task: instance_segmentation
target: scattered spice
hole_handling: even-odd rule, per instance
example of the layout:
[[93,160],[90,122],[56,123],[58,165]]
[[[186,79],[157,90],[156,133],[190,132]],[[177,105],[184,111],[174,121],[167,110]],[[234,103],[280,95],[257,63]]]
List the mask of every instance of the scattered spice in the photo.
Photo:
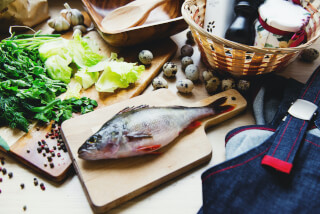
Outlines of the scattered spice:
[[2,172],[4,176],[7,172],[6,168],[3,168],[2,171]]
[[11,172],[9,172],[8,175],[9,178],[12,178],[13,177],[13,173]]
[[45,187],[43,183],[40,183],[40,187],[44,192],[45,188]]
[[25,211],[27,210],[27,206],[25,204],[23,207],[24,212]]
[[47,158],[50,163],[52,161],[52,157],[48,156]]
[[4,159],[2,157],[1,162],[1,164],[4,165],[5,163]]
[[30,153],[30,150],[25,151],[28,153]]
[[43,148],[39,147],[37,149],[38,153],[41,153],[42,149]]
[[2,180],[4,179],[0,178],[0,182],[2,182]]
[[24,189],[25,186],[24,183],[21,183],[20,185],[21,189]]
[[52,163],[50,163],[50,168],[54,168],[54,164]]

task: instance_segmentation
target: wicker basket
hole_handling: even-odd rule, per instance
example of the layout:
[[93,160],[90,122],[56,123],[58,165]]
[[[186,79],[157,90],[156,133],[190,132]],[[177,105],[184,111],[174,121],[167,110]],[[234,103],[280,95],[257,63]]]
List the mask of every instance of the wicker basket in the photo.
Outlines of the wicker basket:
[[264,74],[275,71],[279,71],[283,69],[297,57],[302,50],[313,44],[320,35],[319,26],[320,20],[320,16],[318,8],[320,7],[320,0],[314,0],[311,5],[307,0],[302,4],[312,15],[311,20],[306,28],[306,32],[308,37],[308,42],[298,46],[299,47],[285,48],[259,48],[252,46],[245,45],[230,41],[226,39],[210,34],[203,28],[206,4],[206,0],[186,0],[182,6],[182,14],[186,22],[188,23],[192,33],[201,53],[201,59],[208,67],[216,70],[228,72],[235,76],[256,75]]

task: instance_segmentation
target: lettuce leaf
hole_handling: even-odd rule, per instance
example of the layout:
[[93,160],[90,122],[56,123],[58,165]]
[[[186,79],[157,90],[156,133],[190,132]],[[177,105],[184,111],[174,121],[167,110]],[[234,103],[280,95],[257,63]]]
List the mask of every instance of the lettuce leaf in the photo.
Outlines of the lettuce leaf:
[[49,77],[55,80],[60,80],[66,83],[69,83],[71,78],[72,70],[69,66],[70,62],[71,59],[67,57],[67,59],[63,58],[59,55],[54,55],[50,57],[45,61],[45,66]]
[[99,78],[96,84],[95,85],[97,91],[102,92],[114,92],[115,89],[120,88],[126,88],[128,87],[130,83],[134,83],[138,79],[140,75],[145,69],[144,65],[137,66],[136,63],[121,62],[115,61],[111,61],[106,63],[106,65],[105,69]]
[[39,48],[39,52],[40,58],[43,62],[52,56],[58,55],[63,58],[68,58],[70,57],[68,52],[67,45],[69,41],[63,38],[59,38],[57,39],[43,43]]
[[93,51],[87,42],[83,40],[79,34],[74,35],[74,39],[69,41],[68,44],[68,50],[71,57],[72,57],[73,61],[79,68],[88,67],[95,65],[103,59],[103,56]]
[[90,72],[86,71],[89,69],[85,68],[81,68],[83,69],[79,69],[77,73],[75,74],[75,78],[81,85],[84,89],[86,89],[90,87],[97,82],[97,81],[99,77],[99,72]]
[[79,100],[80,96],[80,92],[82,88],[81,84],[77,81],[73,79],[72,79],[69,84],[68,83],[67,90],[65,95],[65,99],[69,99],[75,97],[73,98],[78,98]]

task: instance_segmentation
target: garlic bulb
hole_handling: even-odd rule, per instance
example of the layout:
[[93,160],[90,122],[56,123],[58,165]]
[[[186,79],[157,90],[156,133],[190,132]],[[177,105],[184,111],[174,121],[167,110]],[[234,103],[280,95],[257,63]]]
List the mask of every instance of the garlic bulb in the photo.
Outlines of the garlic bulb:
[[77,9],[73,9],[68,5],[70,4],[66,3],[64,5],[66,9],[61,10],[60,14],[73,26],[80,25],[84,24],[84,17],[82,13]]
[[48,22],[47,22],[50,27],[54,29],[58,32],[65,31],[69,29],[70,27],[70,25],[66,19],[60,16],[58,17],[57,18],[48,20]]

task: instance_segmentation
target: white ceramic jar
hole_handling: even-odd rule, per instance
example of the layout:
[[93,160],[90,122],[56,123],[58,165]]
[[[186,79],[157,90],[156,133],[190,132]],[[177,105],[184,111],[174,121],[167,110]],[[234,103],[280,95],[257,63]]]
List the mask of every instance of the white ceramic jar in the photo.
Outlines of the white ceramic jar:
[[258,10],[259,14],[259,18],[256,22],[255,26],[256,32],[256,36],[254,45],[261,48],[265,47],[276,48],[285,48],[297,46],[306,41],[306,36],[304,28],[308,23],[310,19],[311,14],[300,5],[289,1],[281,0],[266,0],[265,3],[260,6]]

